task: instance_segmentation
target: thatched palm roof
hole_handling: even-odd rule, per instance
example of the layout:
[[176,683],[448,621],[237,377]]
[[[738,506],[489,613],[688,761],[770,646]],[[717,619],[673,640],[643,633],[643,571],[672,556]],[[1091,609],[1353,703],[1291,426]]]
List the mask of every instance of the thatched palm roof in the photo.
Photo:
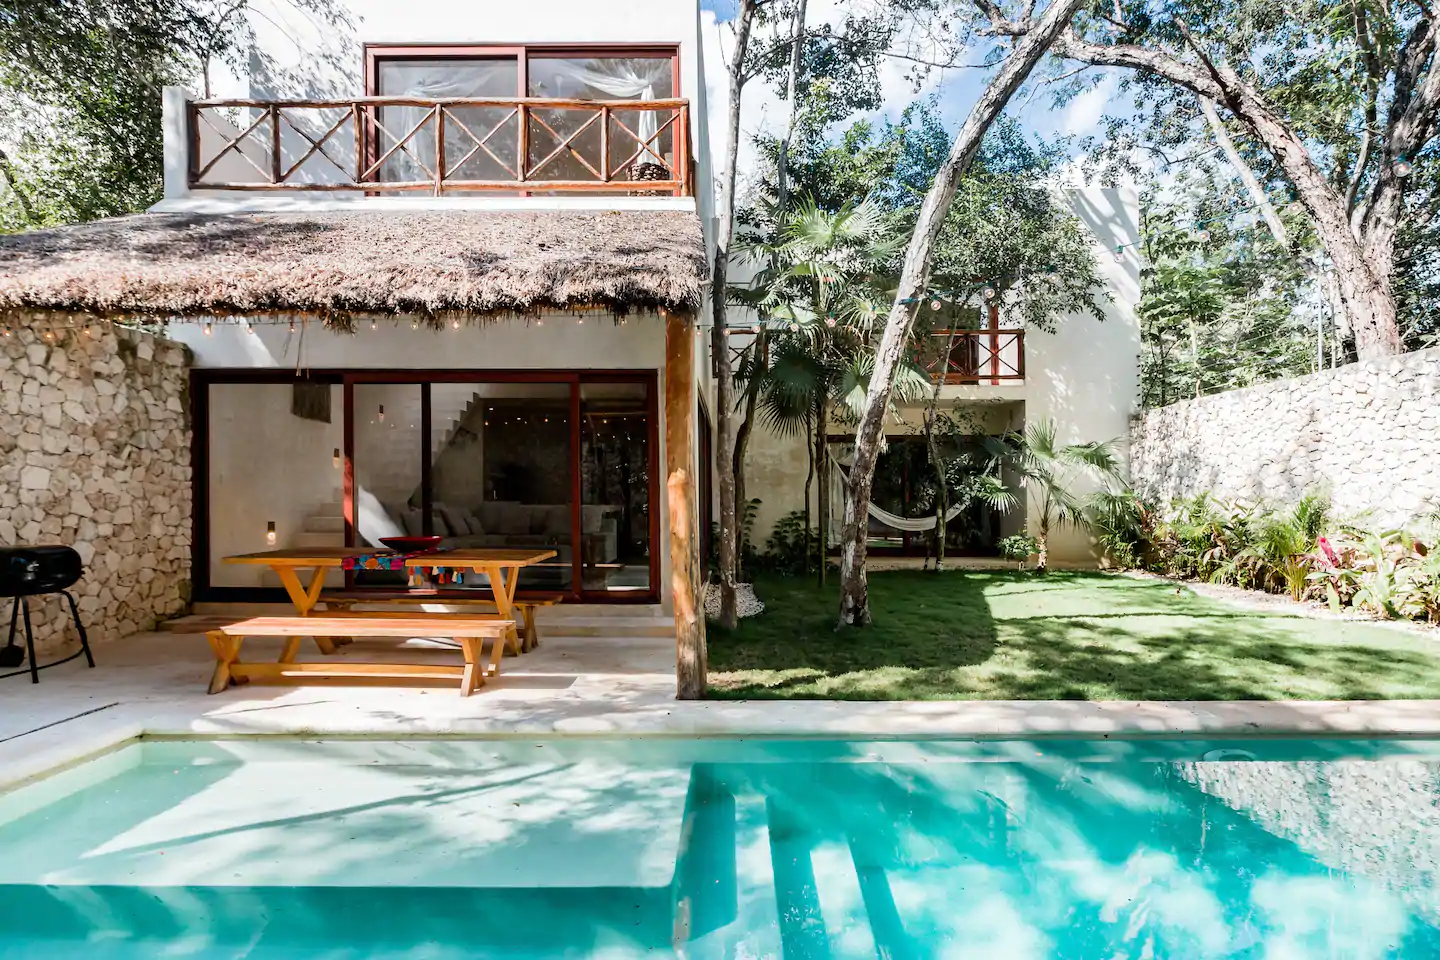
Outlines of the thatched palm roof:
[[289,312],[316,312],[344,326],[350,313],[415,314],[432,317],[457,311],[482,315],[529,313],[537,310],[597,307],[623,314],[634,310],[697,307],[707,267],[699,222],[695,214],[671,211],[506,211],[436,210],[225,214],[142,214],[0,237],[0,309],[45,309],[101,314],[179,316]]

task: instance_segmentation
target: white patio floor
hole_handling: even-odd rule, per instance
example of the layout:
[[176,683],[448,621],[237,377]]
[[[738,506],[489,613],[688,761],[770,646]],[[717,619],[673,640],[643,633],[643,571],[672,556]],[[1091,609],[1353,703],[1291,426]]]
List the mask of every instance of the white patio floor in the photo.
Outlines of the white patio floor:
[[[506,657],[502,674],[467,699],[448,687],[359,686],[334,684],[234,687],[214,697],[205,692],[214,661],[202,636],[155,632],[97,646],[94,671],[77,661],[42,672],[38,686],[23,676],[0,681],[0,789],[140,736],[362,736],[379,737],[601,735],[1041,738],[1045,737],[1293,735],[1328,736],[1410,735],[1440,737],[1440,701],[1316,702],[1077,702],[1041,701],[879,702],[681,702],[674,700],[673,641],[663,637],[555,637],[522,658]],[[343,649],[342,656],[384,657],[386,648],[361,642]],[[263,642],[252,641],[256,655],[271,651]]]

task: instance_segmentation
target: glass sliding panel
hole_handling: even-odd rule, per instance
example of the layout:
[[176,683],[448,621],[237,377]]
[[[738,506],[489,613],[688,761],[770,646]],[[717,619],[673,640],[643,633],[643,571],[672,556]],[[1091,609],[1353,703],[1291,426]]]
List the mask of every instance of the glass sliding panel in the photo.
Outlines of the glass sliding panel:
[[[565,149],[533,173],[534,179],[597,180],[608,170],[614,180],[675,180],[675,123],[670,123],[678,111],[621,110],[612,112],[608,128],[608,157],[602,149],[601,121],[591,110],[536,110],[529,134],[530,164],[542,164],[567,138],[574,152]],[[670,99],[674,92],[673,60],[669,57],[602,57],[580,58],[535,56],[529,60],[527,96],[601,101]]]
[[651,523],[650,401],[647,383],[588,383],[581,384],[582,438],[581,467],[581,557],[583,590],[617,592],[650,590]]
[[[377,91],[380,95],[459,98],[516,97],[519,86],[519,70],[516,58],[418,58],[380,60],[377,65]],[[446,181],[517,181],[519,117],[511,107],[472,107],[448,109],[444,131]],[[432,179],[436,174],[435,151],[435,118],[425,120],[428,108],[421,106],[379,107],[376,118],[382,130],[374,131],[373,159],[381,157],[418,125],[420,129],[382,163],[379,179],[400,182]]]
[[[281,587],[269,568],[221,563],[224,556],[278,549],[344,545],[343,478],[338,455],[343,444],[343,390],[338,384],[302,383],[216,383],[208,386],[208,490],[209,577],[212,587]],[[333,586],[344,583],[338,572],[328,577]]]
[[[353,387],[354,481],[356,545],[382,548],[381,537],[430,534],[433,524],[423,516],[422,459],[425,448],[422,432],[422,385],[415,383],[358,383]],[[408,579],[402,571],[356,571],[355,585],[405,588]]]
[[571,386],[567,383],[432,384],[432,478],[436,510],[455,546],[552,551],[557,555],[522,571],[519,583],[521,591],[570,592],[574,554],[571,431]]

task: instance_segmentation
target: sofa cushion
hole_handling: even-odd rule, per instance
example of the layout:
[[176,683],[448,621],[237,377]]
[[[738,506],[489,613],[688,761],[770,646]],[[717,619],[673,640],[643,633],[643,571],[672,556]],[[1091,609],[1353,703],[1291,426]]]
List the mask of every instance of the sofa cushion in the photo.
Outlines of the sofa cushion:
[[508,509],[519,505],[514,501],[484,501],[479,506],[476,511],[484,528],[488,532],[500,532],[501,518]]
[[[444,502],[434,502],[434,509],[439,518],[443,518],[449,536],[464,536],[471,533],[463,511]],[[437,522],[435,532],[439,534],[440,530]]]
[[570,508],[566,505],[542,505],[532,507],[530,534],[552,537],[568,537],[570,530]]
[[516,503],[507,504],[499,513],[497,523],[493,526],[487,521],[485,525],[487,530],[509,535],[517,534],[521,535],[530,533],[532,510],[530,506]]
[[593,535],[601,533],[606,512],[615,508],[603,505],[582,505],[582,534]]

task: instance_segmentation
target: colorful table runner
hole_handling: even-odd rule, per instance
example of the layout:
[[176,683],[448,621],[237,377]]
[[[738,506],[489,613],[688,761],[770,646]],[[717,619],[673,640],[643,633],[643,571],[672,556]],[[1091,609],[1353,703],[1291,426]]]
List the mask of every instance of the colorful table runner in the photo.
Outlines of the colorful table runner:
[[430,550],[404,553],[388,551],[345,558],[341,563],[344,570],[383,570],[392,571],[409,570],[411,574],[411,586],[420,585],[427,573],[439,584],[463,584],[463,571],[450,569],[442,565],[409,565],[408,561],[418,557],[447,552],[454,548],[441,547]]

